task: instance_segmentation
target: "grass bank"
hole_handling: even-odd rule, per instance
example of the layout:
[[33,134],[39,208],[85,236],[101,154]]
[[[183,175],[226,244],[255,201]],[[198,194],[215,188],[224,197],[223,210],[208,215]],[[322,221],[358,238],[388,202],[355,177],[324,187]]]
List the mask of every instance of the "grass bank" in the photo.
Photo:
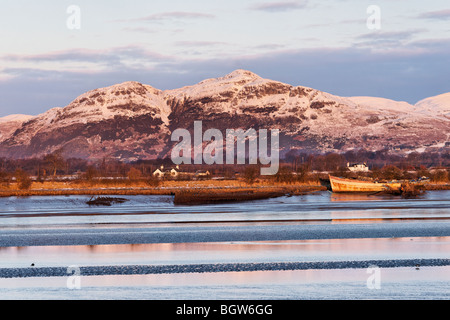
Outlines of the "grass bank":
[[429,183],[424,185],[425,190],[429,191],[446,190],[450,190],[450,184],[448,183]]
[[91,196],[114,195],[178,195],[178,199],[183,199],[184,202],[189,202],[187,199],[195,197],[207,200],[208,198],[215,199],[222,197],[222,199],[229,198],[235,200],[242,199],[247,196],[247,199],[254,198],[269,197],[269,195],[298,194],[323,190],[327,188],[315,183],[298,183],[294,184],[276,183],[272,183],[264,181],[249,185],[242,181],[236,180],[223,181],[211,180],[204,180],[200,181],[162,181],[158,187],[152,187],[144,182],[117,181],[104,183],[70,182],[56,182],[50,181],[42,182],[33,182],[30,189],[21,191],[15,183],[0,188],[0,197],[50,196],[69,195],[87,195]]
[[[20,190],[15,182],[7,186],[0,186],[0,197],[52,196],[78,195],[99,196],[115,195],[119,196],[136,195],[174,195],[176,204],[188,204],[209,203],[233,201],[244,201],[275,197],[286,195],[296,195],[319,191],[328,190],[318,182],[292,183],[285,183],[263,180],[250,185],[240,180],[202,180],[198,181],[163,181],[156,187],[149,186],[145,181],[113,181],[89,183],[84,181],[75,181],[59,182],[53,181],[33,182],[29,190]],[[426,191],[450,190],[450,183],[429,183],[424,185]]]

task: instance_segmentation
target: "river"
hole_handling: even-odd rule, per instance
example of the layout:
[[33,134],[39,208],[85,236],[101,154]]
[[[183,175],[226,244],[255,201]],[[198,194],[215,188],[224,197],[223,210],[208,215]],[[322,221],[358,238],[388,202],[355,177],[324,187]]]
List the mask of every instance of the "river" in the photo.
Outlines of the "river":
[[[187,206],[174,205],[172,196],[122,196],[129,201],[109,207],[87,206],[88,196],[72,196],[9,198],[0,198],[0,270],[19,270],[33,268],[79,266],[85,267],[112,266],[176,266],[202,264],[209,266],[241,263],[245,265],[259,263],[263,265],[278,263],[342,262],[391,261],[421,259],[425,262],[440,259],[446,262],[450,256],[450,191],[433,191],[415,199],[403,199],[398,197],[336,194],[323,192],[239,203]],[[0,274],[0,299],[149,299],[293,299],[449,299],[450,270],[448,266],[431,265],[414,268],[404,265],[383,268],[381,290],[368,290],[366,268],[321,269],[274,271],[234,271],[224,272],[117,275],[102,274],[82,277],[80,291],[67,288],[66,277],[42,277],[9,278]]]

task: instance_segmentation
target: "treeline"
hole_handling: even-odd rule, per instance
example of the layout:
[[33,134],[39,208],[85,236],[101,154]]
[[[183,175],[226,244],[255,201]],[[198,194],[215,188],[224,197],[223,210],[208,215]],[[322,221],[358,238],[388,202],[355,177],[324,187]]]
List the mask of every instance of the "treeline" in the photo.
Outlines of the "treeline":
[[73,158],[64,158],[61,153],[58,152],[47,155],[43,158],[21,159],[12,159],[0,158],[0,174],[5,175],[9,175],[14,174],[17,170],[21,170],[33,176],[41,178],[49,179],[60,176],[66,176],[82,174],[88,178],[99,177],[126,177],[132,168],[138,168],[143,174],[148,173],[157,167],[156,163],[152,165],[148,164],[144,165],[121,162],[113,159],[104,159],[100,161],[91,161],[83,159]]
[[267,180],[284,183],[292,183],[319,182],[322,180],[327,180],[329,175],[347,178],[367,179],[380,181],[405,180],[428,180],[434,183],[450,183],[450,169],[441,168],[439,169],[429,169],[422,166],[415,170],[405,170],[393,165],[387,165],[381,168],[374,167],[370,172],[351,172],[346,166],[339,167],[334,170],[324,172],[311,170],[311,166],[307,164],[297,165],[296,170],[292,170],[291,165],[285,164],[279,170],[277,174],[273,176],[260,176],[259,171],[251,167],[244,169],[241,176],[243,180],[250,184],[262,179]]
[[424,153],[413,152],[407,155],[392,154],[386,150],[374,151],[361,150],[349,151],[344,153],[312,154],[302,153],[298,151],[294,150],[287,153],[284,161],[291,164],[294,170],[300,164],[306,164],[310,166],[311,170],[320,171],[333,171],[345,166],[348,163],[365,163],[371,168],[380,169],[388,165],[392,165],[397,167],[402,170],[417,170],[422,167],[428,168],[435,167],[450,167],[450,152],[422,152]]
[[[450,168],[450,153],[411,153],[405,156],[393,155],[383,151],[372,152],[361,150],[343,153],[313,154],[302,153],[297,151],[290,151],[282,161],[277,175],[270,177],[260,177],[259,172],[259,166],[225,165],[183,165],[178,168],[181,174],[174,179],[192,179],[193,175],[183,174],[188,172],[192,173],[198,170],[208,170],[211,177],[221,177],[225,179],[242,178],[251,183],[259,179],[273,179],[280,182],[299,182],[316,181],[322,177],[318,172],[325,172],[344,177],[351,177],[356,175],[347,170],[347,163],[366,163],[371,171],[364,175],[376,179],[416,179],[422,177],[426,177],[438,182],[449,182],[450,174],[446,168]],[[64,158],[62,152],[58,151],[40,158],[26,159],[12,159],[0,158],[0,182],[6,183],[16,180],[26,188],[31,176],[38,181],[57,179],[63,176],[72,176],[89,181],[93,181],[105,178],[121,178],[129,180],[137,180],[148,179],[152,181],[154,170],[161,168],[167,169],[175,167],[170,159],[143,160],[132,163],[126,163],[113,159],[103,159],[99,161],[89,161],[84,159]]]
[[[387,151],[378,151],[374,152],[365,150],[359,150],[357,151],[350,151],[340,154],[336,153],[332,153],[316,155],[307,154],[296,151],[292,151],[287,154],[284,162],[284,166],[277,175],[279,180],[288,181],[305,181],[322,178],[326,178],[320,172],[326,172],[332,175],[347,178],[359,178],[364,177],[376,180],[414,180],[424,178],[428,179],[432,182],[441,182],[446,183],[450,182],[450,153],[427,152],[421,153],[413,152],[404,156],[395,154],[391,154]],[[364,163],[369,167],[370,171],[366,173],[362,172],[352,172],[348,170],[347,165],[358,164]],[[315,174],[312,172],[319,172]]]

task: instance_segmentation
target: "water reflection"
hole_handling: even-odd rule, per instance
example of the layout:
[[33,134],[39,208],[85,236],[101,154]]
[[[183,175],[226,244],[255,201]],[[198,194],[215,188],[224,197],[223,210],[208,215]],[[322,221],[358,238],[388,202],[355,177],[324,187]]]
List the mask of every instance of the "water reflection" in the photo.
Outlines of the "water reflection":
[[376,219],[397,218],[450,218],[450,191],[428,192],[423,198],[410,200],[402,199],[398,197],[388,197],[372,196],[365,194],[338,194],[327,192],[246,202],[195,206],[174,206],[170,196],[128,196],[128,202],[110,207],[88,207],[85,202],[90,198],[86,196],[71,196],[12,198],[0,198],[0,227],[55,225],[69,225],[90,224],[95,225],[108,224],[183,223],[228,222],[265,222],[284,221],[333,223],[361,219],[363,223],[380,221]]
[[365,269],[282,271],[243,272],[192,274],[137,275],[127,276],[98,276],[82,277],[81,282],[82,290],[67,290],[66,278],[43,278],[3,279],[0,288],[0,298],[19,300],[27,299],[70,300],[102,299],[115,300],[129,299],[172,300],[237,300],[268,300],[279,299],[283,300],[322,299],[340,300],[345,299],[373,299],[394,300],[405,299],[412,300],[425,299],[440,300],[449,298],[448,285],[450,278],[450,267],[428,267],[417,271],[413,268],[399,268],[383,269],[381,290],[368,290],[367,285],[367,274]]
[[29,267],[32,262],[38,267],[78,265],[82,266],[99,265],[141,265],[176,264],[221,263],[254,262],[291,262],[314,261],[390,259],[427,258],[447,258],[450,251],[450,237],[433,237],[431,238],[359,239],[312,240],[292,241],[237,242],[215,243],[175,243],[153,244],[110,245],[74,246],[31,247],[22,247],[0,248],[0,267]]
[[390,198],[386,196],[385,197],[381,196],[377,196],[368,194],[360,193],[362,194],[340,193],[332,193],[330,197],[330,201],[333,202],[338,202],[359,201],[376,201],[392,199],[392,197]]

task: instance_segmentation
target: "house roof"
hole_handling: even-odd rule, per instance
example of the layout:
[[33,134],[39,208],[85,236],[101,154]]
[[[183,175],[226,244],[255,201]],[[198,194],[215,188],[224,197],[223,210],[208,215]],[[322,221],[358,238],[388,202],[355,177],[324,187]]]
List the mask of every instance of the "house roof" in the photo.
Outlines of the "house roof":
[[349,166],[367,166],[367,164],[365,163],[356,163],[352,164],[349,164]]
[[156,171],[163,172],[168,172],[173,170],[178,172],[179,170],[175,168],[171,168],[163,169],[165,171],[163,171],[159,168],[157,169],[153,172],[158,172]]

